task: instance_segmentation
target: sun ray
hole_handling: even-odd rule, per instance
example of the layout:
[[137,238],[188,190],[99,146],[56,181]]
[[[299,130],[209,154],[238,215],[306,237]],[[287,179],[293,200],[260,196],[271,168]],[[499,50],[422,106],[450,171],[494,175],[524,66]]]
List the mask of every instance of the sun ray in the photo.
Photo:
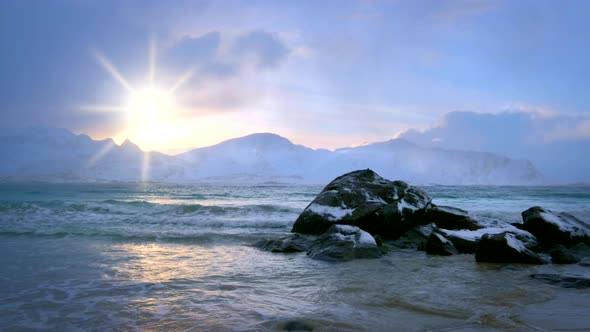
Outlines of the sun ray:
[[80,105],[75,107],[75,109],[82,111],[93,112],[106,112],[104,113],[113,112],[125,112],[126,108],[121,106],[107,105]]
[[193,76],[195,69],[193,68],[181,75],[174,85],[167,91],[171,94],[179,88],[185,83]]
[[126,89],[131,92],[135,91],[113,64],[102,54],[98,50],[94,50],[93,54],[95,58],[104,69],[111,74],[112,77],[116,80]]
[[149,178],[150,164],[150,158],[151,156],[149,151],[145,151],[143,154],[142,170],[141,175],[141,180],[142,182],[146,182]]
[[86,168],[90,168],[100,160],[113,149],[116,145],[114,141],[110,140],[96,153],[90,158],[86,164]]
[[150,86],[153,86],[155,80],[156,64],[156,59],[157,55],[156,44],[155,38],[152,38],[150,42],[149,66],[149,80]]

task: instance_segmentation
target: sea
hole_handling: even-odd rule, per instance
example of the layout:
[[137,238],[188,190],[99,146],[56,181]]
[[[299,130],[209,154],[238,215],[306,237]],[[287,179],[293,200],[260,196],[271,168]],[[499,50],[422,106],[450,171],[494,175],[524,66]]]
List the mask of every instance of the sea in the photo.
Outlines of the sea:
[[[214,184],[104,183],[0,183],[0,331],[275,331],[299,329],[322,331],[590,331],[590,289],[569,289],[543,283],[528,277],[535,272],[590,277],[590,267],[578,264],[537,266],[476,263],[473,255],[430,256],[420,251],[397,249],[378,259],[337,263],[312,260],[304,253],[284,254],[264,252],[249,246],[257,240],[288,235],[297,216],[322,189],[322,185],[301,185],[268,183],[256,185]],[[498,225],[521,221],[521,211],[536,205],[569,213],[590,222],[590,185],[533,187],[507,186],[423,186],[436,204],[455,206],[469,211],[485,222]]]

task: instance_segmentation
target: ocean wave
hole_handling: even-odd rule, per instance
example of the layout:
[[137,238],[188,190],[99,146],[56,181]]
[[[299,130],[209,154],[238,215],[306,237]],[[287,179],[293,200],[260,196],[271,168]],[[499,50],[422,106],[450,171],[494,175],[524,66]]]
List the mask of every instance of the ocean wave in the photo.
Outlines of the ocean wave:
[[34,231],[0,231],[0,237],[17,238],[61,239],[69,237],[86,237],[100,239],[106,239],[110,241],[128,241],[151,242],[157,242],[187,244],[201,244],[216,243],[223,241],[250,243],[258,239],[263,235],[267,235],[269,232],[259,233],[248,232],[240,233],[228,233],[212,232],[197,234],[159,234],[143,233],[139,232],[135,233],[122,233],[95,230],[83,231],[73,231],[69,232],[65,231],[38,230]]
[[56,212],[89,212],[110,214],[127,213],[160,214],[164,213],[175,214],[205,214],[220,215],[236,213],[246,214],[267,213],[300,213],[302,209],[278,205],[266,204],[224,205],[184,204],[162,204],[139,200],[128,201],[111,199],[95,202],[67,202],[59,200],[26,202],[20,201],[0,201],[0,212],[21,212],[41,210],[52,210]]

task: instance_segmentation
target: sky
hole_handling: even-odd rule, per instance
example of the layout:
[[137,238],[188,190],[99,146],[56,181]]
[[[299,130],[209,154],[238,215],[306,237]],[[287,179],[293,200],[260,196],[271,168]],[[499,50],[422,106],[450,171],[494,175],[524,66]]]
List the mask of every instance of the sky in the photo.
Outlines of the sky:
[[99,139],[113,136],[119,143],[128,137],[144,149],[176,153],[257,132],[273,132],[310,147],[331,149],[402,137],[424,145],[492,151],[526,159],[549,145],[561,151],[572,146],[571,159],[590,146],[590,95],[587,88],[590,74],[589,1],[504,1],[498,0],[366,1],[50,1],[4,0],[0,2],[0,127],[58,126]]

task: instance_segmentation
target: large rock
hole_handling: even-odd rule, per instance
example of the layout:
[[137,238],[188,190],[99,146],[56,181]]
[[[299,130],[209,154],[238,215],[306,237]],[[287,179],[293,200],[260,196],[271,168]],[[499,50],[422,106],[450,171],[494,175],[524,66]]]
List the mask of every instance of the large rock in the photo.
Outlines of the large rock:
[[403,249],[407,249],[426,250],[426,243],[428,239],[433,232],[435,228],[436,228],[434,224],[429,224],[427,225],[423,225],[417,226],[408,231],[397,239],[393,241],[389,241],[388,244]]
[[361,258],[377,258],[381,257],[381,252],[374,238],[369,233],[364,231],[357,227],[348,225],[333,225],[314,242],[308,254],[311,258],[320,260],[331,261],[346,261]]
[[457,208],[446,206],[432,206],[427,211],[427,217],[430,222],[433,222],[440,228],[452,230],[459,230],[463,229],[472,230],[477,230],[483,228],[477,222],[477,221],[470,216],[467,211]]
[[522,212],[523,223],[521,228],[530,232],[536,237],[542,246],[548,247],[559,244],[569,247],[581,242],[590,243],[590,225],[567,213],[555,213],[547,209],[536,206]]
[[374,235],[379,235],[386,239],[395,239],[417,225],[425,223],[425,216],[426,208],[430,205],[431,199],[425,192],[413,187],[402,181],[390,181],[381,177],[371,170],[367,169],[351,172],[341,176],[330,182],[314,200],[308,205],[295,222],[292,231],[297,233],[314,234],[321,234],[334,224],[344,224],[357,226]]
[[300,234],[295,234],[278,239],[266,239],[260,240],[253,244],[252,246],[265,251],[286,253],[301,252],[308,251],[314,241]]
[[438,232],[433,232],[428,239],[426,243],[426,254],[437,255],[448,256],[458,254],[457,250],[451,241],[448,240]]
[[496,234],[486,234],[482,236],[478,243],[475,256],[477,262],[506,263],[540,264],[544,264],[545,262],[542,258],[527,248],[524,243],[517,239],[517,235],[506,232]]

